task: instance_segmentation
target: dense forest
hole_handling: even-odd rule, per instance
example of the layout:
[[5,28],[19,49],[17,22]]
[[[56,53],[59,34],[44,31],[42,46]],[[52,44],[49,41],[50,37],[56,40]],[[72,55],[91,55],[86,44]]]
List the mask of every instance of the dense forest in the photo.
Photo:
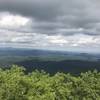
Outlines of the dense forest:
[[47,73],[43,71],[34,70],[30,73],[26,73],[26,72],[25,68],[16,66],[17,65],[13,65],[10,69],[0,69],[0,100],[100,100],[100,72],[96,71],[98,70],[90,71],[86,72],[79,75],[78,76],[72,75],[69,73],[60,73],[58,72],[54,75],[50,75]]
[[89,70],[93,71],[94,69],[98,69],[96,70],[100,71],[100,55],[98,52],[97,54],[93,53],[92,54],[90,53],[75,52],[65,51],[60,51],[46,50],[30,49],[26,49],[10,48],[0,48],[0,68],[8,68],[12,65],[24,66],[26,68],[27,72],[31,72],[31,71],[36,69],[40,71],[40,70],[44,70],[46,72],[51,74],[55,74],[57,72],[64,72],[62,73],[70,72],[72,74],[80,74],[81,72],[85,72]]

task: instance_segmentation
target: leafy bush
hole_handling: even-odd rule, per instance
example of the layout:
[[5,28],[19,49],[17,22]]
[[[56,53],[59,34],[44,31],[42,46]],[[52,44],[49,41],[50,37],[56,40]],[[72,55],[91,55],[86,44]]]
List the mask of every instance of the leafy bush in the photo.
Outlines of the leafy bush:
[[56,75],[51,76],[43,71],[40,72],[36,70],[31,73],[27,74],[25,74],[25,69],[21,67],[19,67],[14,65],[14,66],[11,67],[11,69],[5,69],[7,70],[0,69],[0,100],[100,100],[100,73],[95,70],[96,71],[92,71],[94,72],[89,71],[85,73],[81,73],[80,76],[74,76],[70,74],[58,73],[54,74]]

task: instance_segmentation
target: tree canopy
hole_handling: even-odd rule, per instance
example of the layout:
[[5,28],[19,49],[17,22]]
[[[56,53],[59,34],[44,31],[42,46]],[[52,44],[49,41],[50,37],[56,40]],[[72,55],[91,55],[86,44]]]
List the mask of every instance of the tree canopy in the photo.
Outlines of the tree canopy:
[[31,73],[26,73],[24,68],[23,67],[19,67],[15,65],[14,65],[10,68],[12,69],[5,69],[7,70],[0,69],[0,100],[100,100],[100,72],[95,71],[97,70],[91,71],[89,71],[85,73],[82,73],[78,76],[72,75],[68,73],[69,74],[61,73],[57,72],[54,76],[53,74],[52,76],[47,73],[43,71],[40,71],[36,70]]

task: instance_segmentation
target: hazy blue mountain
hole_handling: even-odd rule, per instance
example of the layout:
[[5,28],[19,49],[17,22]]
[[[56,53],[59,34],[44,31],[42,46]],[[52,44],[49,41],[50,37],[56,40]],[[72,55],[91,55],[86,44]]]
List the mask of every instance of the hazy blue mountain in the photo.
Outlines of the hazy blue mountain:
[[44,50],[32,49],[27,49],[23,48],[25,49],[17,48],[0,48],[0,66],[7,67],[8,67],[13,64],[21,65],[22,66],[26,67],[28,71],[31,71],[33,69],[44,70],[50,73],[55,73],[59,71],[62,72],[68,72],[77,73],[89,70],[91,69],[91,70],[95,69],[100,70],[100,54],[95,54],[83,53],[73,52],[57,51]]

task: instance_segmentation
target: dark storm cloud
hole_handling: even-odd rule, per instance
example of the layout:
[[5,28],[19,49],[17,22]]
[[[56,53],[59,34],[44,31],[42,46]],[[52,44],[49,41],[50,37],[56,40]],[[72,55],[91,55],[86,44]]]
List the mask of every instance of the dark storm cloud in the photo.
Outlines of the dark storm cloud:
[[53,1],[55,0],[0,0],[0,10],[2,11],[6,10],[4,11],[10,11],[14,13],[18,13],[23,15],[36,18],[38,20],[50,20],[58,15],[60,10],[59,2],[56,1],[58,0]]
[[[20,14],[27,17],[32,18],[34,26],[33,24],[31,27],[31,31],[33,32],[49,34],[60,34],[67,35],[78,34],[83,33],[81,34],[96,35],[100,35],[100,8],[99,4],[100,4],[99,0],[0,0],[0,11],[8,11],[14,14]],[[71,29],[76,29],[73,31],[71,31]],[[82,28],[83,29],[79,31],[80,28]],[[70,28],[70,32],[69,30]],[[64,31],[61,31],[62,30]]]

